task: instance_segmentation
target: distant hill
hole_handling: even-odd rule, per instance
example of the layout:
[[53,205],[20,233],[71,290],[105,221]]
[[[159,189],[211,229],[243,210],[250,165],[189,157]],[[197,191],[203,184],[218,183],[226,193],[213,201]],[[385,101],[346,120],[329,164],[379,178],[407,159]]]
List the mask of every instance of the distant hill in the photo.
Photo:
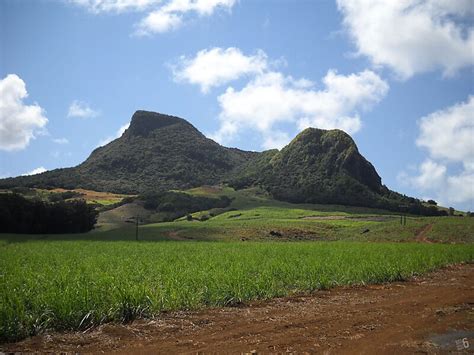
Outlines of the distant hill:
[[223,183],[239,188],[258,185],[269,192],[274,198],[292,202],[339,204],[383,208],[396,211],[400,210],[420,214],[437,214],[438,209],[424,206],[418,200],[401,195],[385,187],[372,164],[361,155],[351,137],[341,130],[325,130],[310,128],[303,131],[281,150],[270,150],[259,153],[224,147],[206,137],[187,121],[180,118],[147,111],[137,111],[132,118],[130,126],[121,137],[93,151],[87,160],[76,167],[49,171],[41,174],[0,180],[0,189],[21,186],[47,188],[81,188],[118,193],[138,193],[188,188]]

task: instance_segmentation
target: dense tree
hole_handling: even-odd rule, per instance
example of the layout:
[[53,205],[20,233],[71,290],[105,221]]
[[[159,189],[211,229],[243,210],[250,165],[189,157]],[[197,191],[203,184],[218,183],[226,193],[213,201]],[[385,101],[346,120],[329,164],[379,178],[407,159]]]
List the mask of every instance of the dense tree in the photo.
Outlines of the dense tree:
[[62,201],[54,203],[45,202],[37,199],[28,199],[16,193],[0,193],[0,233],[23,233],[28,234],[53,233],[77,233],[86,232],[92,229],[96,223],[97,213],[93,207],[86,204],[85,200],[75,200],[66,202]]
[[194,196],[186,193],[170,191],[164,192],[150,192],[142,195],[137,199],[144,201],[144,207],[150,210],[154,210],[158,212],[166,212],[167,216],[166,220],[173,220],[194,212],[208,210],[215,208],[225,208],[231,203],[231,199],[226,196],[224,196],[217,198],[212,198],[200,196]]

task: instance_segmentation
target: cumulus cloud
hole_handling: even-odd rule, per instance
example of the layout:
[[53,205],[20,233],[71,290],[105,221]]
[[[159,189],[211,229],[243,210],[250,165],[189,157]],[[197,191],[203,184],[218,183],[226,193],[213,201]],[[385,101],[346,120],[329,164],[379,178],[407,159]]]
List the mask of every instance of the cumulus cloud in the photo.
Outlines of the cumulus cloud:
[[91,108],[88,103],[81,101],[77,100],[74,100],[70,105],[68,111],[67,117],[86,118],[90,118],[95,117],[99,115],[99,112]]
[[194,15],[197,15],[201,17],[211,15],[218,9],[231,9],[237,0],[172,0],[157,9],[151,12],[137,24],[135,34],[139,36],[148,35],[156,33],[161,33],[176,29],[182,25],[185,20]]
[[129,122],[125,124],[118,129],[115,135],[111,136],[108,137],[100,141],[98,145],[100,148],[100,146],[104,146],[111,142],[112,141],[122,136],[126,129],[130,126],[130,122]]
[[149,35],[152,33],[161,33],[176,29],[182,25],[182,20],[181,16],[171,13],[169,13],[159,10],[150,13],[143,19],[141,21],[137,27],[135,34],[140,36]]
[[472,17],[474,10],[472,0],[416,0],[394,1],[364,0],[337,0],[338,7],[344,17],[343,22],[357,49],[358,54],[366,56],[377,66],[387,66],[397,73],[401,79],[406,79],[417,73],[441,69],[445,75],[451,75],[460,69],[474,64],[473,50],[474,46],[474,28],[472,24]]
[[[421,191],[432,193],[442,204],[465,203],[474,203],[474,96],[470,96],[466,101],[438,111],[419,119],[420,133],[416,142],[418,146],[427,150],[429,157],[420,166],[416,176],[410,176],[406,173],[401,175],[402,179],[406,181]],[[455,166],[461,166],[461,171],[456,174],[449,174],[449,165]]]
[[22,176],[26,176],[39,174],[43,173],[47,171],[47,169],[41,166],[26,173],[22,174]]
[[148,8],[153,5],[157,4],[161,2],[161,0],[68,0],[73,4],[84,7],[89,11],[93,13],[112,12],[118,13],[128,11],[142,11]]
[[14,74],[11,74],[0,80],[0,149],[8,151],[20,150],[26,148],[31,140],[35,138],[35,133],[37,133],[46,125],[48,121],[44,114],[44,110],[37,104],[27,105],[22,101],[28,96],[25,83],[21,78]]
[[472,209],[474,198],[474,170],[466,169],[457,174],[449,174],[447,166],[444,164],[427,158],[420,166],[417,171],[418,175],[410,176],[405,173],[400,174],[399,179],[403,182],[408,182],[409,184],[425,194],[431,194],[430,197],[436,200],[443,205],[448,205],[466,203],[470,204]]
[[445,109],[433,113],[421,119],[419,123],[420,127],[420,134],[416,142],[418,146],[425,148],[433,158],[455,162],[461,162],[467,168],[474,170],[474,96],[470,96],[466,102],[459,103]]
[[178,28],[188,21],[197,17],[212,16],[218,9],[230,10],[238,0],[67,0],[73,4],[82,7],[95,14],[106,13],[120,13],[132,11],[145,13],[145,16],[135,26],[135,30],[134,34],[138,36],[143,36],[170,31]]
[[411,180],[412,184],[419,189],[427,190],[432,189],[436,189],[440,187],[445,183],[446,177],[447,168],[443,165],[436,162],[430,159],[427,159],[420,165],[419,170],[419,175],[412,177]]
[[207,93],[211,87],[219,86],[236,79],[244,75],[262,73],[268,66],[266,54],[262,50],[253,55],[245,55],[237,48],[230,47],[226,49],[218,48],[207,49],[199,51],[193,58],[181,57],[178,64],[172,68],[175,81],[199,85],[202,92]]
[[231,139],[244,129],[255,129],[263,135],[263,148],[280,148],[289,141],[289,137],[274,129],[279,123],[289,123],[294,125],[300,130],[311,126],[326,129],[340,128],[351,134],[357,132],[361,126],[359,111],[368,109],[383,98],[389,89],[388,84],[372,71],[366,70],[356,74],[340,75],[334,70],[329,70],[327,74],[323,79],[324,88],[319,90],[315,89],[313,83],[306,79],[295,79],[278,72],[268,72],[258,75],[240,90],[229,87],[218,99],[221,110],[219,118],[221,124],[219,129],[212,137],[218,141],[225,142]]
[[284,132],[280,130],[273,130],[266,132],[262,138],[263,138],[262,144],[261,145],[263,149],[268,149],[281,148],[288,144],[288,143],[291,139],[290,135],[286,132]]

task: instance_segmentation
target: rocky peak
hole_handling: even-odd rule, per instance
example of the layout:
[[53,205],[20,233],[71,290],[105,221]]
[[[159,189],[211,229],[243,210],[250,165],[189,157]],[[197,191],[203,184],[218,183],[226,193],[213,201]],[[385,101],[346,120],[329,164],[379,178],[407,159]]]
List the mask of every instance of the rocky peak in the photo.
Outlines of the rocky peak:
[[168,126],[176,124],[180,124],[189,126],[193,127],[188,122],[183,119],[173,116],[147,111],[139,110],[134,113],[132,117],[130,125],[126,132],[127,136],[148,136],[150,132]]

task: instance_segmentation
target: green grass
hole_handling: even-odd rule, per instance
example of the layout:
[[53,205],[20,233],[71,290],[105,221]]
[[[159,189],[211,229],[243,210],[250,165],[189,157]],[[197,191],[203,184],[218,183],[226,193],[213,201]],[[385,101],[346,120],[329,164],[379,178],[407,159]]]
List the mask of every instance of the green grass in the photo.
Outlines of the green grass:
[[139,317],[149,317],[166,310],[191,309],[207,306],[230,305],[254,299],[262,299],[342,285],[386,282],[405,279],[450,263],[474,261],[474,245],[394,243],[324,242],[319,243],[243,242],[161,242],[32,240],[18,238],[17,244],[3,240],[0,244],[0,337],[3,341],[20,339],[49,329],[60,330],[84,329],[92,325],[112,321],[127,321]]
[[122,198],[111,198],[107,199],[101,199],[87,200],[87,203],[92,204],[98,204],[103,206],[107,206],[115,204],[120,202],[124,199]]
[[259,207],[272,207],[284,209],[301,209],[324,212],[344,213],[353,214],[388,214],[392,213],[385,210],[364,207],[337,205],[307,204],[295,204],[273,199],[268,193],[257,187],[253,187],[240,190],[236,190],[227,186],[222,186],[218,187],[199,187],[183,191],[192,195],[208,197],[214,197],[227,196],[233,200],[230,207],[240,210],[252,209]]
[[[407,242],[414,241],[421,230],[428,225],[433,225],[432,230],[428,232],[427,237],[435,242],[452,243],[474,243],[474,218],[460,217],[407,217],[407,225],[401,225],[399,216],[380,215],[355,213],[307,210],[299,208],[265,207],[256,208],[225,212],[203,222],[196,221],[190,222],[184,218],[174,222],[160,223],[145,225],[140,227],[140,237],[145,240],[164,240],[174,239],[169,235],[177,235],[181,238],[197,240],[215,240],[236,241],[243,238],[251,240],[264,241],[285,240],[289,241],[308,240],[337,240]],[[118,231],[111,231],[106,237],[113,238],[118,235],[123,237],[135,232],[132,228],[117,235]],[[318,216],[322,217],[333,216],[347,217],[344,219],[327,220],[323,219],[303,219],[310,216]],[[374,221],[366,219],[374,216],[386,218],[382,221]],[[281,237],[270,236],[271,231],[281,232]],[[368,229],[368,233],[361,233]],[[197,212],[194,216],[200,216]]]
[[[0,340],[15,340],[47,330],[76,330],[111,321],[121,322],[140,317],[149,317],[164,311],[236,304],[254,299],[262,299],[342,285],[387,282],[404,279],[451,263],[474,261],[474,218],[460,217],[407,217],[407,225],[400,225],[400,216],[391,216],[388,212],[366,208],[324,205],[292,204],[273,200],[258,189],[235,191],[230,188],[200,187],[185,192],[208,197],[225,195],[233,199],[230,208],[196,212],[194,218],[216,214],[206,221],[188,221],[184,218],[171,222],[143,225],[139,227],[140,242],[135,242],[135,228],[132,223],[118,229],[103,228],[86,234],[52,235],[0,235]],[[413,243],[420,231],[432,225],[425,237],[440,244]],[[307,219],[330,216],[338,219]],[[177,242],[171,240],[189,240],[189,242]]]

